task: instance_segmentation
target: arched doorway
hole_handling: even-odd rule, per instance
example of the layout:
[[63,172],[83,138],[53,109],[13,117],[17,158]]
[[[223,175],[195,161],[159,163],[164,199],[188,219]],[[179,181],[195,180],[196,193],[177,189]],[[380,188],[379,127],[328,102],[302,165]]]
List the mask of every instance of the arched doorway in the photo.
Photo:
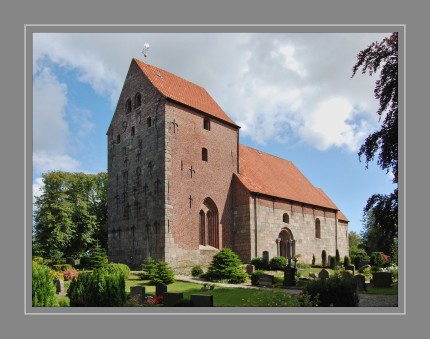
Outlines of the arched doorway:
[[207,198],[203,201],[201,209],[199,213],[199,234],[200,244],[206,246],[211,246],[219,249],[219,229],[218,210],[215,204],[211,198]]
[[282,229],[278,236],[277,243],[277,248],[278,256],[286,257],[288,259],[293,259],[295,256],[295,241],[292,233],[290,229],[286,228]]

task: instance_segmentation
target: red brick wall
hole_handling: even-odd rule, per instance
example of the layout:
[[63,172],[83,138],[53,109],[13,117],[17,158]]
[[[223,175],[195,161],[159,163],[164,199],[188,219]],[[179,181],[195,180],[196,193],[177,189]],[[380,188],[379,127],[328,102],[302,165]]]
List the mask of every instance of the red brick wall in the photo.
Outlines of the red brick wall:
[[[171,228],[170,228],[175,244],[184,249],[194,250],[199,248],[199,213],[205,198],[210,197],[217,206],[219,218],[219,240],[220,248],[232,245],[232,196],[231,192],[232,178],[237,169],[237,129],[210,117],[210,131],[203,128],[204,115],[174,102],[168,102],[166,106],[166,181],[170,190],[165,203],[172,207],[168,212]],[[208,161],[202,161],[202,148],[206,148],[208,152]],[[192,203],[190,208],[190,194],[192,198]],[[190,172],[191,166],[193,170],[192,177]]]

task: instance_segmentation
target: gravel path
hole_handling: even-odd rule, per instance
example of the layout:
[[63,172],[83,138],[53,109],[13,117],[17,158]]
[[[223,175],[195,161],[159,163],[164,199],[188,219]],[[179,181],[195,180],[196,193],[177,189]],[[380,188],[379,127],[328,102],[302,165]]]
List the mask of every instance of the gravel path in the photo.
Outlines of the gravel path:
[[360,293],[360,299],[358,307],[397,307],[398,305],[398,296],[396,295],[374,295],[364,294]]

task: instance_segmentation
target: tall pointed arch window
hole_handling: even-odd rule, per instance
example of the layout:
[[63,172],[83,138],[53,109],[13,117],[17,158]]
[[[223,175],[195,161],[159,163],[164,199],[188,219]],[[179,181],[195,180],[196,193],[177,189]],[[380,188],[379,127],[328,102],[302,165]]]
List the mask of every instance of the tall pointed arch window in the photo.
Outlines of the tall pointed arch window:
[[284,213],[283,216],[283,222],[289,224],[289,215],[286,213]]
[[218,210],[215,204],[212,199],[206,198],[203,203],[201,209],[199,213],[199,240],[200,245],[211,246],[216,248],[220,248],[219,233],[219,229]]

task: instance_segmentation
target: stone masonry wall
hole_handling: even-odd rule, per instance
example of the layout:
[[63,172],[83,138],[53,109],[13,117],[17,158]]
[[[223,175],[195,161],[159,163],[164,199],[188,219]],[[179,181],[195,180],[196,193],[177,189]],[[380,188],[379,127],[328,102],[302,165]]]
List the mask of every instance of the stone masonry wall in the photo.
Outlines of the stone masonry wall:
[[[262,251],[268,251],[270,258],[279,255],[276,240],[283,228],[288,228],[292,232],[295,242],[295,255],[300,254],[300,261],[307,263],[311,263],[313,254],[315,255],[317,263],[321,261],[321,252],[325,249],[328,255],[334,256],[336,252],[336,232],[335,213],[321,208],[303,205],[293,202],[289,202],[258,195],[257,199],[257,244],[256,251],[257,255],[255,255],[255,244],[251,250],[252,257],[257,256],[262,256]],[[338,247],[342,260],[345,255],[348,255],[348,240],[345,236],[347,229],[347,223],[342,223],[338,228]],[[321,239],[315,237],[315,222],[317,218],[320,220],[321,230]],[[250,208],[252,217],[255,214],[254,201],[251,201]],[[289,223],[283,222],[283,216],[286,212],[289,216]],[[251,236],[253,232],[253,222],[251,219]]]
[[[164,240],[165,236],[164,211],[164,197],[165,193],[164,182],[164,104],[165,100],[153,87],[140,70],[132,60],[108,133],[108,176],[109,180],[108,203],[108,231],[109,257],[110,261],[125,263],[134,268],[141,268],[144,258],[150,256],[156,259],[164,259]],[[137,106],[135,101],[137,92],[141,94],[141,105]],[[131,98],[131,111],[127,112],[126,101]]]

